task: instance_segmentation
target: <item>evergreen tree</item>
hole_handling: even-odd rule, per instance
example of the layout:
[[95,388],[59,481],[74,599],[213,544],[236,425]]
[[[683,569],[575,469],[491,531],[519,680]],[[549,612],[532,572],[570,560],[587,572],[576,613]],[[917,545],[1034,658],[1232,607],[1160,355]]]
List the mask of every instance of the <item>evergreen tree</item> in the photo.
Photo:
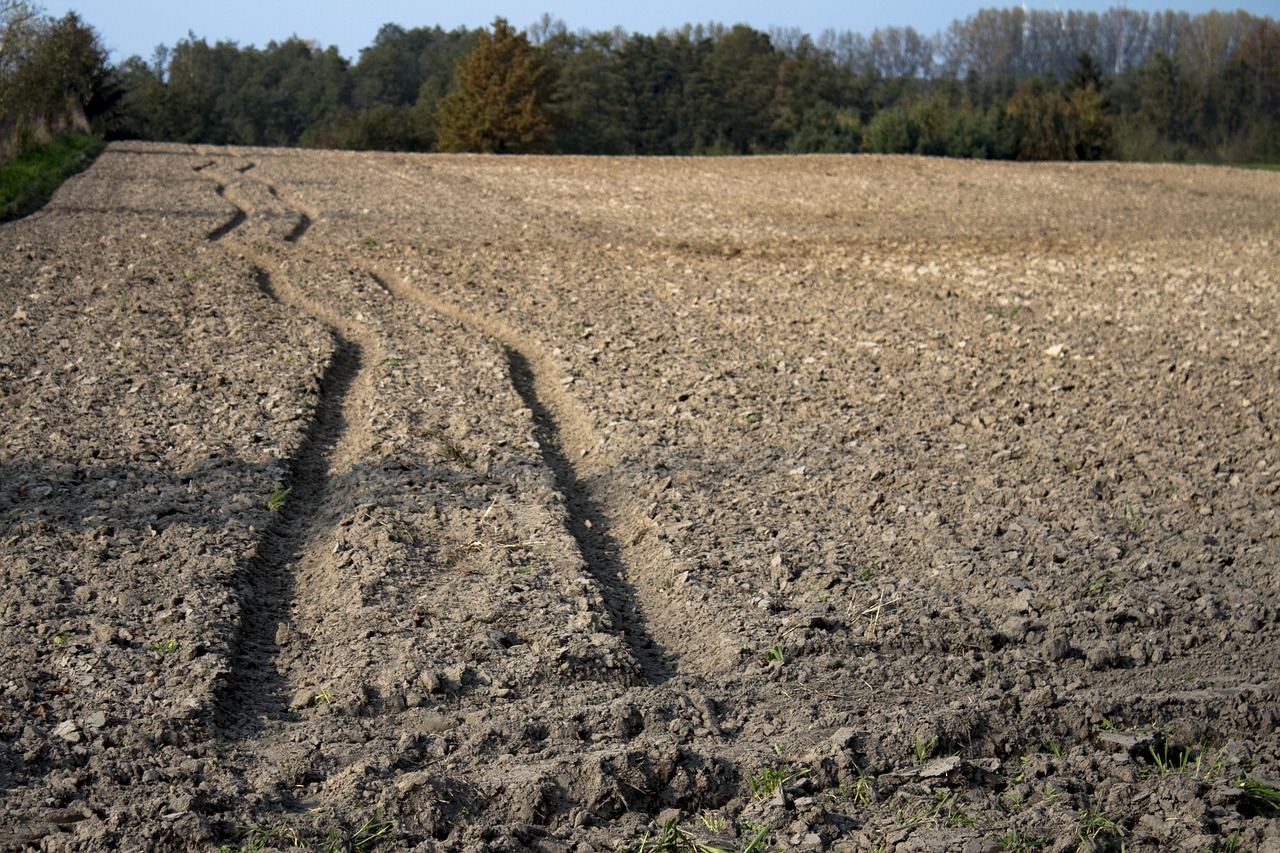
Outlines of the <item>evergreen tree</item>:
[[658,155],[689,153],[692,146],[683,127],[681,111],[694,90],[686,84],[686,76],[696,64],[695,46],[686,38],[673,39],[664,33],[656,37],[634,34],[617,50],[617,65],[626,130],[632,150],[637,154]]
[[738,25],[713,42],[690,82],[702,98],[685,103],[696,153],[710,152],[740,154],[776,149],[780,141],[771,134],[773,122],[772,108],[782,55],[773,48],[768,36],[743,25]]
[[558,153],[615,155],[634,153],[626,118],[626,98],[612,34],[600,33],[583,39],[558,32],[545,42],[556,82],[551,102],[556,128],[550,147]]
[[542,58],[524,33],[517,33],[503,18],[496,18],[491,33],[482,33],[475,49],[457,63],[455,70],[456,88],[445,97],[439,108],[439,148],[448,151],[468,151],[486,153],[518,153],[542,150],[553,127],[547,107],[551,89]]

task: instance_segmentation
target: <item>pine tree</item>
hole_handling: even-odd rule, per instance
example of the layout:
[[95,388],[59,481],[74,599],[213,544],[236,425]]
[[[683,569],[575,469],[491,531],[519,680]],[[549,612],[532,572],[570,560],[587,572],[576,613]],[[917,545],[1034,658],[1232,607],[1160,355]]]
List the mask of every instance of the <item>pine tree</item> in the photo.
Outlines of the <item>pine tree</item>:
[[547,107],[551,91],[545,64],[524,33],[517,33],[502,17],[494,20],[492,34],[482,32],[479,44],[455,66],[455,88],[441,103],[439,110],[439,147],[443,150],[488,153],[518,153],[542,150],[553,127]]

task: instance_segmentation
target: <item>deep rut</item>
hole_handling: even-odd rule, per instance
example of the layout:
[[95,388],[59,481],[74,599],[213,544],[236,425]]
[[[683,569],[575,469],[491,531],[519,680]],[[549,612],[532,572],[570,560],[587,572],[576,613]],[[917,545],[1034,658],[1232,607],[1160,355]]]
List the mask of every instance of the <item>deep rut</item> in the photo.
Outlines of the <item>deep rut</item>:
[[[320,400],[300,450],[290,462],[289,496],[264,538],[260,552],[248,567],[244,582],[249,594],[232,663],[234,676],[224,684],[220,704],[219,729],[232,737],[244,737],[258,727],[262,719],[280,719],[296,689],[277,665],[281,652],[279,637],[288,614],[297,597],[297,568],[306,558],[306,552],[317,533],[315,520],[322,515],[321,506],[331,498],[330,469],[347,428],[349,415],[344,404],[363,369],[363,347],[335,333],[335,350],[320,382]],[[275,292],[265,274],[258,281],[265,291]]]
[[509,373],[517,393],[533,414],[534,429],[544,463],[553,473],[557,488],[566,500],[570,532],[589,570],[606,591],[604,599],[615,629],[622,633],[632,654],[641,664],[646,680],[655,684],[666,681],[676,672],[676,659],[651,635],[646,616],[638,600],[634,586],[627,580],[622,548],[612,529],[609,515],[603,506],[596,500],[565,452],[557,419],[538,396],[536,378],[525,356],[515,348],[505,347]]
[[[610,626],[624,641],[648,684],[661,684],[684,670],[699,671],[719,665],[724,651],[715,636],[689,636],[687,621],[668,618],[661,588],[673,564],[673,554],[653,552],[654,544],[622,522],[610,463],[588,417],[555,379],[559,370],[535,345],[502,323],[434,297],[385,270],[373,267],[362,270],[393,298],[451,319],[478,336],[496,339],[502,346],[512,387],[533,416],[534,435],[542,458],[564,500],[568,529],[589,572],[601,588]],[[237,660],[235,681],[249,686],[274,680],[272,703],[282,707],[285,691],[295,688],[276,669],[280,651],[273,633],[283,613],[304,608],[309,592],[300,587],[307,541],[322,539],[319,519],[335,516],[319,511],[330,475],[328,463],[308,459],[340,454],[357,415],[342,414],[360,381],[360,355],[377,345],[362,328],[290,286],[290,276],[268,258],[304,237],[312,223],[312,215],[284,201],[270,183],[245,177],[254,163],[236,166],[198,169],[217,182],[217,193],[236,208],[229,221],[207,235],[211,241],[231,236],[263,269],[262,286],[283,302],[324,323],[338,342],[339,354],[322,384],[317,426],[293,463],[298,483],[312,481],[315,494],[300,505],[294,522],[286,518],[252,574],[259,579],[248,585],[259,600],[245,629],[244,654]],[[257,711],[243,710],[227,729],[241,730]],[[267,252],[254,249],[265,230]],[[246,710],[250,704],[239,700],[228,704]],[[240,239],[250,227],[252,237]]]
[[[306,671],[293,671],[283,657],[282,640],[295,630],[295,622],[310,622],[336,580],[326,576],[320,551],[325,533],[345,508],[335,486],[335,475],[355,462],[369,426],[363,421],[361,400],[371,393],[366,356],[378,343],[362,329],[305,295],[293,284],[286,265],[274,259],[282,243],[290,244],[300,239],[310,225],[311,216],[283,205],[272,185],[240,179],[225,183],[216,163],[196,168],[218,181],[215,192],[237,208],[228,222],[206,235],[211,242],[230,237],[257,265],[256,284],[266,296],[323,323],[333,339],[333,352],[319,384],[317,405],[301,445],[286,466],[290,475],[287,499],[264,536],[260,549],[244,570],[245,605],[239,633],[234,644],[232,668],[220,690],[219,730],[230,738],[245,738],[260,730],[267,720],[281,720],[302,683],[311,681]],[[267,232],[241,236],[246,222],[262,225]],[[239,176],[252,170],[253,162],[233,167]]]

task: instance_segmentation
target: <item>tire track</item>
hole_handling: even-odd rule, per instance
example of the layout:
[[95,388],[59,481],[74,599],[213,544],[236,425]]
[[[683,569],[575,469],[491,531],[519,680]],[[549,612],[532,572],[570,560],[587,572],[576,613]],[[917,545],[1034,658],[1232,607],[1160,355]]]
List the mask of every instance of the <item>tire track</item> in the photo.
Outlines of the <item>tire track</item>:
[[247,223],[252,222],[255,227],[252,238],[268,238],[268,244],[292,244],[298,242],[310,228],[314,218],[314,212],[285,202],[279,196],[274,186],[266,181],[245,177],[257,164],[251,161],[237,165],[232,161],[222,163],[216,161],[203,163],[193,167],[194,172],[215,181],[215,192],[235,209],[227,221],[207,234],[205,239],[215,242],[242,228]]
[[[245,222],[248,218],[246,212],[237,205],[234,214],[222,225],[210,231],[206,236],[206,241],[215,242],[220,240]],[[226,198],[225,193],[226,189],[225,185],[219,183],[215,189],[220,198]]]
[[[588,418],[556,379],[559,371],[538,345],[509,327],[431,296],[382,269],[353,262],[393,299],[431,311],[454,322],[478,336],[497,340],[501,346],[513,390],[533,415],[534,433],[543,463],[552,474],[555,487],[564,498],[568,530],[590,575],[600,584],[611,629],[622,638],[648,684],[661,684],[679,673],[681,658],[710,664],[718,663],[718,641],[700,644],[681,643],[681,653],[675,653],[650,629],[650,610],[641,601],[656,601],[658,582],[642,593],[633,581],[635,566],[671,564],[673,555],[653,553],[638,541],[644,534],[617,532],[614,520],[617,515],[606,492],[609,463],[602,453],[602,444]],[[304,210],[296,227],[284,240],[292,243],[304,234],[313,220]],[[303,309],[333,325],[337,318],[322,316],[322,309],[312,303]],[[687,633],[686,624],[663,631],[664,637],[680,637]],[[412,177],[395,173],[397,179],[420,188],[425,184]],[[266,185],[272,201],[281,201],[273,186]],[[242,175],[252,164],[237,170]]]
[[[246,565],[242,580],[246,601],[238,635],[233,642],[232,668],[220,688],[218,729],[227,737],[241,739],[251,736],[269,720],[282,720],[307,673],[292,670],[283,647],[298,622],[304,635],[318,612],[330,609],[320,602],[345,599],[323,594],[341,580],[329,576],[321,547],[327,532],[345,508],[335,482],[359,458],[359,449],[370,430],[361,413],[374,388],[366,366],[381,348],[365,330],[305,295],[292,283],[286,263],[274,259],[281,241],[291,245],[303,236],[313,220],[306,212],[286,209],[271,184],[241,181],[222,183],[219,171],[206,166],[197,169],[215,180],[217,194],[237,209],[228,222],[206,235],[211,243],[242,234],[246,222],[262,223],[266,233],[251,233],[234,241],[255,266],[255,283],[266,296],[324,324],[333,341],[333,351],[319,383],[318,402],[299,449],[286,465],[290,475],[288,499],[266,531],[258,554]],[[242,176],[255,166],[252,162],[234,168]],[[276,224],[290,220],[292,227],[282,234]]]
[[312,224],[312,218],[306,213],[299,210],[299,216],[297,224],[284,237],[285,242],[290,243],[295,243],[303,237]]
[[706,626],[692,626],[672,606],[663,588],[670,583],[678,559],[651,536],[644,524],[633,518],[634,498],[612,475],[612,463],[590,421],[577,402],[556,379],[560,371],[537,344],[502,323],[439,299],[382,267],[372,267],[368,273],[398,299],[446,317],[481,335],[499,341],[504,351],[513,388],[533,414],[535,434],[544,461],[565,501],[570,531],[591,574],[603,588],[614,630],[622,634],[650,684],[658,685],[684,672],[714,672],[729,663],[733,658],[716,633]]
[[[564,501],[569,532],[588,571],[601,588],[611,629],[624,641],[648,683],[661,684],[684,672],[714,672],[734,658],[711,626],[693,624],[666,592],[679,569],[680,559],[652,535],[630,491],[614,480],[612,464],[590,419],[558,379],[560,371],[540,345],[494,318],[480,315],[435,296],[378,266],[347,258],[347,269],[359,269],[393,298],[452,320],[478,336],[494,339],[501,344],[512,388],[533,416],[534,435],[543,461]],[[313,221],[311,212],[282,200],[271,184],[241,178],[254,164],[241,165],[223,186],[221,196],[245,214],[244,222],[266,230],[276,251],[303,238]],[[281,301],[325,323],[334,335],[360,342],[360,330],[303,294],[286,291],[288,276],[268,275],[268,286],[279,289]],[[265,270],[270,264],[260,256],[254,260]],[[350,388],[321,391],[350,395]],[[219,234],[244,233],[233,226]],[[283,220],[291,223],[286,231],[276,226]]]
[[676,674],[677,660],[653,635],[633,585],[628,581],[622,546],[613,531],[609,513],[593,495],[564,451],[558,419],[538,396],[538,380],[526,357],[517,349],[504,345],[510,378],[517,393],[533,414],[534,432],[544,463],[552,472],[558,490],[565,498],[565,505],[569,518],[569,530],[588,569],[606,591],[604,600],[615,629],[623,635],[633,655],[640,663],[647,680],[654,685],[664,682]]
[[281,719],[297,687],[279,665],[282,631],[304,590],[299,588],[297,576],[313,542],[321,538],[316,519],[323,517],[322,507],[330,498],[331,469],[349,425],[346,402],[364,369],[363,347],[334,332],[335,350],[320,382],[320,400],[298,453],[288,462],[290,496],[265,534],[260,552],[248,565],[243,584],[249,593],[232,662],[232,674],[221,692],[219,728],[226,734],[242,738],[251,733],[262,719]]
[[[603,443],[581,405],[558,380],[561,371],[538,343],[488,315],[481,315],[436,296],[382,266],[374,265],[368,272],[397,298],[444,316],[502,345],[513,387],[534,416],[535,435],[545,465],[552,471],[558,491],[564,496],[570,531],[590,572],[602,586],[615,630],[622,634],[650,683],[659,684],[682,673],[715,673],[735,664],[738,649],[726,646],[725,635],[703,620],[692,619],[669,592],[683,565],[672,549],[653,535],[653,527],[632,490],[618,481]],[[369,167],[371,172],[422,191],[431,191],[433,183],[401,170]]]

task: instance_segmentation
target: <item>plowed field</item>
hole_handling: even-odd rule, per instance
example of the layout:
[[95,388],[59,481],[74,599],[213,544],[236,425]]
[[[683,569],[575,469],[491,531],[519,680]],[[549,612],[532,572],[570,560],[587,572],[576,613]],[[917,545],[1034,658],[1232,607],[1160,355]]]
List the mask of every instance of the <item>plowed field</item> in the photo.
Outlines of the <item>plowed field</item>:
[[115,143],[39,212],[0,229],[0,848],[58,850],[722,850],[1280,849],[1280,296],[1280,174],[1197,167],[978,163],[909,158],[591,159],[358,154]]

